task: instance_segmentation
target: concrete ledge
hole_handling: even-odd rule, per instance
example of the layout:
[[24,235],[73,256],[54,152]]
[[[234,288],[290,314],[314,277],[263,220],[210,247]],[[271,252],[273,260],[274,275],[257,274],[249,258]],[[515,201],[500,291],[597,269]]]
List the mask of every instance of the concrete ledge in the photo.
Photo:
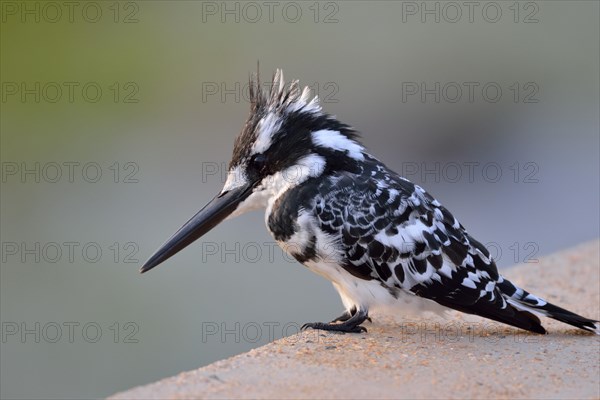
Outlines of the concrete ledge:
[[[445,318],[436,316],[400,321],[374,315],[373,324],[366,323],[369,333],[346,335],[309,331],[273,342],[260,348],[198,369],[114,395],[111,399],[264,398],[566,398],[600,398],[600,338],[549,319],[542,320],[550,335],[534,335],[485,320],[452,312]],[[594,241],[541,259],[539,263],[519,265],[503,272],[509,279],[548,300],[590,318],[600,319],[600,241]]]

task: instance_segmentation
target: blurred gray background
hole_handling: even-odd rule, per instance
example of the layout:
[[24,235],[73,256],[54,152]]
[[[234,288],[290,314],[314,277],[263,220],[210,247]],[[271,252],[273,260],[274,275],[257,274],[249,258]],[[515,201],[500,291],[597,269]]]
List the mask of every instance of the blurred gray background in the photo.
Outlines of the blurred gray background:
[[140,277],[137,267],[221,188],[223,166],[248,113],[246,84],[259,59],[264,80],[279,66],[288,79],[297,78],[320,95],[325,110],[359,130],[368,149],[388,165],[426,188],[453,212],[477,239],[488,244],[502,269],[518,262],[533,262],[541,256],[599,236],[599,3],[591,1],[475,2],[471,10],[461,2],[253,2],[79,2],[75,3],[1,2],[1,243],[1,398],[86,398],[106,395],[213,362],[295,332],[303,322],[327,320],[339,314],[343,306],[329,283],[283,255],[266,232],[263,213],[257,212],[224,222],[201,240],[151,272]]

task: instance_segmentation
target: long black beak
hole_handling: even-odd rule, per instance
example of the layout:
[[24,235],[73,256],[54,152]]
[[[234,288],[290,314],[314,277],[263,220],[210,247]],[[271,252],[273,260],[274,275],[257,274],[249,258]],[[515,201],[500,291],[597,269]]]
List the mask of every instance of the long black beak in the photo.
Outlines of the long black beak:
[[148,271],[174,255],[205,234],[217,225],[237,208],[237,206],[251,194],[254,185],[249,184],[221,193],[215,197],[187,222],[160,247],[144,264],[140,269],[141,274]]

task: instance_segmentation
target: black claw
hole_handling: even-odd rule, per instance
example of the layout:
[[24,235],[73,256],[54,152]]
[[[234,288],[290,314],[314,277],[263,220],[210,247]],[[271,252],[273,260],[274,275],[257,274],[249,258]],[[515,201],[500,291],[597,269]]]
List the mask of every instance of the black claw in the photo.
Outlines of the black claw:
[[[352,333],[360,333],[367,332],[366,328],[360,325],[367,319],[371,322],[366,310],[357,311],[355,308],[347,312],[330,323],[322,323],[318,322],[314,323],[307,323],[302,326],[300,330],[305,330],[309,328],[330,331]],[[334,322],[342,321],[344,322],[338,324],[334,323]]]
[[341,324],[330,324],[317,322],[315,323],[307,323],[302,326],[300,330],[305,330],[309,328],[320,330],[349,333],[360,333],[367,332],[367,329],[365,327],[358,325],[353,326],[349,325]]

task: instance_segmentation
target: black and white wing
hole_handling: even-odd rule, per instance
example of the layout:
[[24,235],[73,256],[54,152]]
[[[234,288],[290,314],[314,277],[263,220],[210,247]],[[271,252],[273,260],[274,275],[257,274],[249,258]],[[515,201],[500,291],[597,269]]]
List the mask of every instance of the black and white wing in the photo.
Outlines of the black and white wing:
[[444,306],[464,312],[478,315],[521,328],[541,333],[545,332],[538,318],[529,312],[518,309],[508,302],[497,284],[501,278],[487,248],[471,237],[451,213],[420,187],[397,175],[378,162],[367,165],[367,173],[341,175],[334,179],[329,190],[314,207],[322,230],[333,235],[341,235],[341,243],[345,256],[344,269],[356,277],[367,280],[377,280],[393,294],[398,289],[432,300]]

